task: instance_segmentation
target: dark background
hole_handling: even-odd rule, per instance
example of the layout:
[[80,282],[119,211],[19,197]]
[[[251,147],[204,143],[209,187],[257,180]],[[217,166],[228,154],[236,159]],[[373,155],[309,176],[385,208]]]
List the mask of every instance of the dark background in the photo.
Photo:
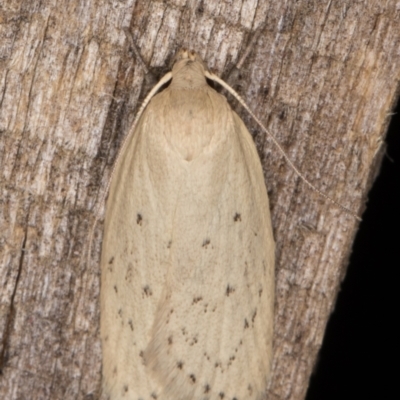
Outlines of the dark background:
[[400,339],[398,324],[400,317],[398,297],[398,281],[397,274],[400,269],[400,137],[400,102],[390,123],[386,141],[387,147],[380,172],[369,195],[369,200],[355,241],[346,276],[339,294],[335,310],[330,319],[319,358],[312,377],[306,400],[369,400],[395,399],[398,395],[400,368],[398,364],[399,348],[398,343]]

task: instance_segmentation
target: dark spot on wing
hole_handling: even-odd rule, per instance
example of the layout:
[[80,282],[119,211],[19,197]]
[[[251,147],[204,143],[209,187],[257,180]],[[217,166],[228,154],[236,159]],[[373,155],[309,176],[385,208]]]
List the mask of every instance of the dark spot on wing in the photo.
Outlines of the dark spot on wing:
[[225,395],[223,392],[220,392],[219,394],[219,398],[222,399],[224,399]]
[[114,289],[115,293],[118,293],[118,289],[116,285],[114,285]]
[[123,388],[125,393],[128,392],[128,388],[129,390],[128,385],[124,385],[124,387]]
[[208,238],[204,240],[202,246],[203,247],[207,248],[207,245],[211,244],[210,243],[210,238],[209,240]]
[[254,324],[255,319],[257,315],[257,309],[256,309],[253,314],[252,317],[252,323]]
[[250,397],[253,393],[253,389],[251,384],[249,384],[247,389],[248,389]]
[[194,374],[190,374],[189,377],[192,383],[194,384],[196,382],[196,378]]
[[145,352],[141,351],[140,350],[139,355],[141,358],[144,358],[144,353]]
[[177,368],[181,370],[183,369],[183,365],[184,365],[182,361],[178,361],[177,364]]
[[133,264],[130,262],[129,261],[126,271],[125,280],[129,282],[133,281],[132,280],[133,274]]
[[139,212],[137,215],[137,217],[136,221],[139,226],[142,226],[143,217],[142,216]]
[[193,346],[193,345],[198,343],[198,339],[197,336],[194,336],[190,342],[189,345],[192,346]]
[[118,311],[118,314],[121,318],[122,316],[122,311],[121,307]]
[[128,323],[132,331],[134,330],[133,323],[131,319],[128,321]]
[[115,366],[112,372],[114,374],[112,375],[117,375],[117,367]]
[[200,296],[198,297],[194,297],[192,303],[193,304],[195,304],[202,300],[202,297]]
[[153,293],[152,292],[151,288],[147,285],[146,284],[143,288],[143,291],[146,296],[147,297],[152,296]]
[[173,336],[172,335],[168,337],[168,344],[171,345],[173,344]]
[[249,328],[249,325],[247,319],[245,319],[244,322],[244,329],[245,329]]
[[241,221],[241,214],[239,213],[235,213],[234,218],[233,218],[235,222]]
[[157,399],[157,395],[153,392],[151,395],[151,398],[156,400]]
[[109,261],[108,264],[109,264],[108,269],[110,272],[113,272],[113,268],[114,256],[112,256]]
[[170,240],[167,245],[168,250],[170,247],[171,249],[172,241],[172,240]]
[[262,287],[260,290],[259,288],[259,297],[261,297],[263,291]]
[[204,387],[204,393],[206,394],[210,392],[210,388],[211,389],[209,384],[206,384]]
[[235,288],[232,287],[228,284],[226,288],[226,296],[230,297],[229,296],[230,294],[235,292]]
[[265,260],[263,260],[262,264],[264,272],[264,276],[266,274],[267,266]]

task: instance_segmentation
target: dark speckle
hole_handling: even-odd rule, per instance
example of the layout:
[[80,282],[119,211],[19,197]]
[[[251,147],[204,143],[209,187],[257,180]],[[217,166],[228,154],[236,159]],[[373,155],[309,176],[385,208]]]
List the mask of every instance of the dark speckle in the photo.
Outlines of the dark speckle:
[[111,264],[113,264],[114,260],[114,256],[112,256],[109,261],[108,263]]
[[210,239],[205,239],[203,242],[202,247],[208,248],[207,247],[207,245],[210,244]]
[[183,369],[183,362],[182,361],[178,361],[177,364],[177,368],[181,370]]
[[246,318],[244,321],[244,329],[245,329],[249,328],[249,324]]
[[167,248],[170,249],[172,244],[172,241],[170,240],[167,245]]
[[224,399],[225,395],[223,392],[220,392],[219,394],[219,398],[222,399]]
[[250,397],[252,395],[253,391],[252,385],[250,384],[249,384],[247,389],[248,389]]
[[189,377],[192,383],[194,384],[196,382],[196,378],[194,374],[190,374]]
[[129,390],[128,385],[124,385],[124,387],[123,388],[125,393],[128,392],[128,388]]
[[193,304],[195,304],[201,301],[202,299],[202,297],[200,296],[198,297],[194,297],[192,303]]
[[145,352],[141,351],[140,350],[139,355],[142,359],[144,357],[144,353]]
[[151,288],[147,285],[146,284],[143,288],[143,291],[144,293],[147,297],[152,296],[153,293],[152,292]]
[[229,296],[230,294],[235,292],[235,288],[232,287],[228,284],[226,288],[226,296],[230,297]]
[[171,345],[173,344],[173,336],[172,335],[168,337],[168,344]]
[[296,335],[295,339],[295,343],[300,343],[303,336],[304,335],[300,332]]
[[136,221],[139,226],[142,226],[142,223],[143,219],[141,214],[139,212],[137,215],[137,219]]
[[198,339],[197,336],[194,336],[190,342],[189,345],[192,346],[198,343]]
[[240,222],[241,220],[241,214],[239,213],[235,213],[234,218],[233,218],[235,222]]
[[133,325],[133,323],[131,319],[128,321],[128,323],[132,331],[134,330]]
[[114,285],[114,289],[115,293],[118,293],[118,289],[116,285]]
[[206,384],[204,387],[204,392],[205,394],[210,392],[210,388],[211,389],[209,384]]
[[153,392],[151,395],[152,400],[153,399],[157,399],[157,395]]
[[196,12],[198,15],[202,15],[204,12],[204,7],[203,2],[202,0],[196,10]]
[[118,312],[118,314],[121,318],[122,316],[122,309],[119,309]]
[[285,119],[285,112],[283,109],[279,115],[279,119],[281,120]]
[[259,288],[259,297],[261,297],[263,291],[262,287],[260,290]]
[[255,319],[257,314],[257,310],[255,310],[252,317],[252,323],[254,324]]
[[237,398],[235,397],[233,398],[231,399],[233,400],[237,400]]

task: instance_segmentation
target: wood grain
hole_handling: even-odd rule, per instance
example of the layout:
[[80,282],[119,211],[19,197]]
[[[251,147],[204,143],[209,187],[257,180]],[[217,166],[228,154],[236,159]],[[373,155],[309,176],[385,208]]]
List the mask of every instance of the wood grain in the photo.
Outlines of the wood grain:
[[[229,80],[283,146],[293,162],[314,185],[359,214],[364,210],[368,191],[378,171],[390,113],[398,95],[400,72],[400,10],[397,1],[293,1],[283,2],[244,0],[226,1],[148,0],[107,1],[5,0],[0,9],[0,227],[0,364],[0,397],[8,399],[98,399],[101,370],[101,352],[99,336],[99,257],[103,224],[98,224],[90,265],[85,264],[89,230],[118,149],[132,121],[140,100],[147,91],[144,69],[130,51],[123,28],[130,27],[141,55],[157,77],[168,70],[176,51],[183,46],[197,51],[213,71],[224,78],[244,53],[256,30],[262,31],[238,73]],[[309,190],[286,164],[277,150],[234,100],[228,97],[254,136],[263,164],[271,204],[275,239],[277,243],[275,357],[268,399],[304,399],[316,357],[345,272],[358,222]]]

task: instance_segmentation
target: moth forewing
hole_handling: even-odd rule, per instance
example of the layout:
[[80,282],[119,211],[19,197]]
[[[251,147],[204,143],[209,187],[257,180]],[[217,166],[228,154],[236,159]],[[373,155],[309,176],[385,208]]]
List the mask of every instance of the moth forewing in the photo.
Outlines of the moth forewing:
[[172,69],[170,85],[150,100],[124,146],[113,173],[107,206],[101,262],[101,332],[103,356],[103,392],[112,399],[174,400],[179,399],[262,399],[269,379],[272,350],[274,288],[274,246],[267,193],[260,162],[251,136],[243,123],[224,98],[207,84],[205,67],[196,54],[182,51]]

